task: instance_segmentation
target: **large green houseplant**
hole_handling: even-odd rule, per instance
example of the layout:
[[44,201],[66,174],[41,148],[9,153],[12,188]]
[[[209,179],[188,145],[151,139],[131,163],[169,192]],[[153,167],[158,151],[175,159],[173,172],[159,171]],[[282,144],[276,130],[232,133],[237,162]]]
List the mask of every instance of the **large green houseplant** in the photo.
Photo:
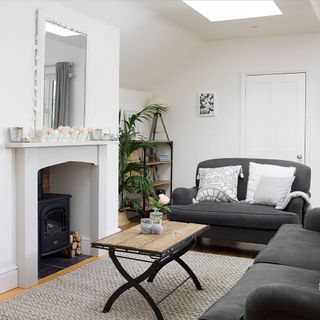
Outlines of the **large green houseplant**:
[[141,195],[147,199],[155,193],[155,191],[151,181],[144,175],[144,168],[142,162],[130,162],[130,157],[132,153],[144,147],[153,147],[157,145],[157,143],[153,141],[146,141],[142,135],[136,133],[137,129],[137,124],[152,119],[155,114],[164,112],[168,109],[165,105],[159,104],[152,104],[147,106],[140,111],[132,115],[128,119],[124,119],[122,111],[119,114],[119,191],[119,210],[128,207],[132,208],[135,212],[142,212]]

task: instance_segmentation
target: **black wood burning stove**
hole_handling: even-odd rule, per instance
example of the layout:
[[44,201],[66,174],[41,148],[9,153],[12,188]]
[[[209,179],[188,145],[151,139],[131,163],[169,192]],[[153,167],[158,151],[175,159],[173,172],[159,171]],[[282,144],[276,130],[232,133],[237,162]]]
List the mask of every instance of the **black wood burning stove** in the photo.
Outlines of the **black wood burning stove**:
[[39,228],[39,255],[42,256],[48,255],[70,247],[70,195],[60,194],[53,194],[49,193],[47,194],[43,194],[42,198],[38,200]]
[[42,172],[39,170],[38,181],[38,206],[39,246],[39,257],[44,256],[66,249],[70,250],[70,201],[71,195],[65,194],[43,193],[42,180]]

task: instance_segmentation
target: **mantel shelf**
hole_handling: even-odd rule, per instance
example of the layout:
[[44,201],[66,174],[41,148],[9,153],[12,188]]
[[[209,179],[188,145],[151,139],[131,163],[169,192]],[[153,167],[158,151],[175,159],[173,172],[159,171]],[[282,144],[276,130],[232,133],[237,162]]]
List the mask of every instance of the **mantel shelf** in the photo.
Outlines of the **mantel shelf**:
[[103,145],[114,144],[118,144],[118,141],[89,141],[87,142],[41,142],[21,143],[16,143],[10,142],[12,143],[7,143],[6,146],[8,148],[36,148],[61,147],[67,147],[88,146]]

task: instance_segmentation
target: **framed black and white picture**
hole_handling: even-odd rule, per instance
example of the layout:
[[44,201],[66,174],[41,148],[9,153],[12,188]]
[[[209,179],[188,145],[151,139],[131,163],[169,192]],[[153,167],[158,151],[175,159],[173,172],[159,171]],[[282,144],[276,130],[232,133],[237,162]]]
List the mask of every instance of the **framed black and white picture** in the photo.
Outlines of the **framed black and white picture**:
[[197,105],[198,111],[198,115],[202,117],[213,116],[217,115],[216,114],[216,96],[214,92],[200,92],[198,96],[198,107]]

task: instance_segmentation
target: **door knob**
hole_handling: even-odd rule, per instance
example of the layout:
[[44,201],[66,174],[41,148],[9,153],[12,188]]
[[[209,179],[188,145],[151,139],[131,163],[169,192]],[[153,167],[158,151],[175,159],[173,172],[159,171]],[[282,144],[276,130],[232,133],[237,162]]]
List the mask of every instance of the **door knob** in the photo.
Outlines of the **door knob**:
[[301,160],[302,159],[302,155],[300,154],[298,154],[297,157],[298,160]]

